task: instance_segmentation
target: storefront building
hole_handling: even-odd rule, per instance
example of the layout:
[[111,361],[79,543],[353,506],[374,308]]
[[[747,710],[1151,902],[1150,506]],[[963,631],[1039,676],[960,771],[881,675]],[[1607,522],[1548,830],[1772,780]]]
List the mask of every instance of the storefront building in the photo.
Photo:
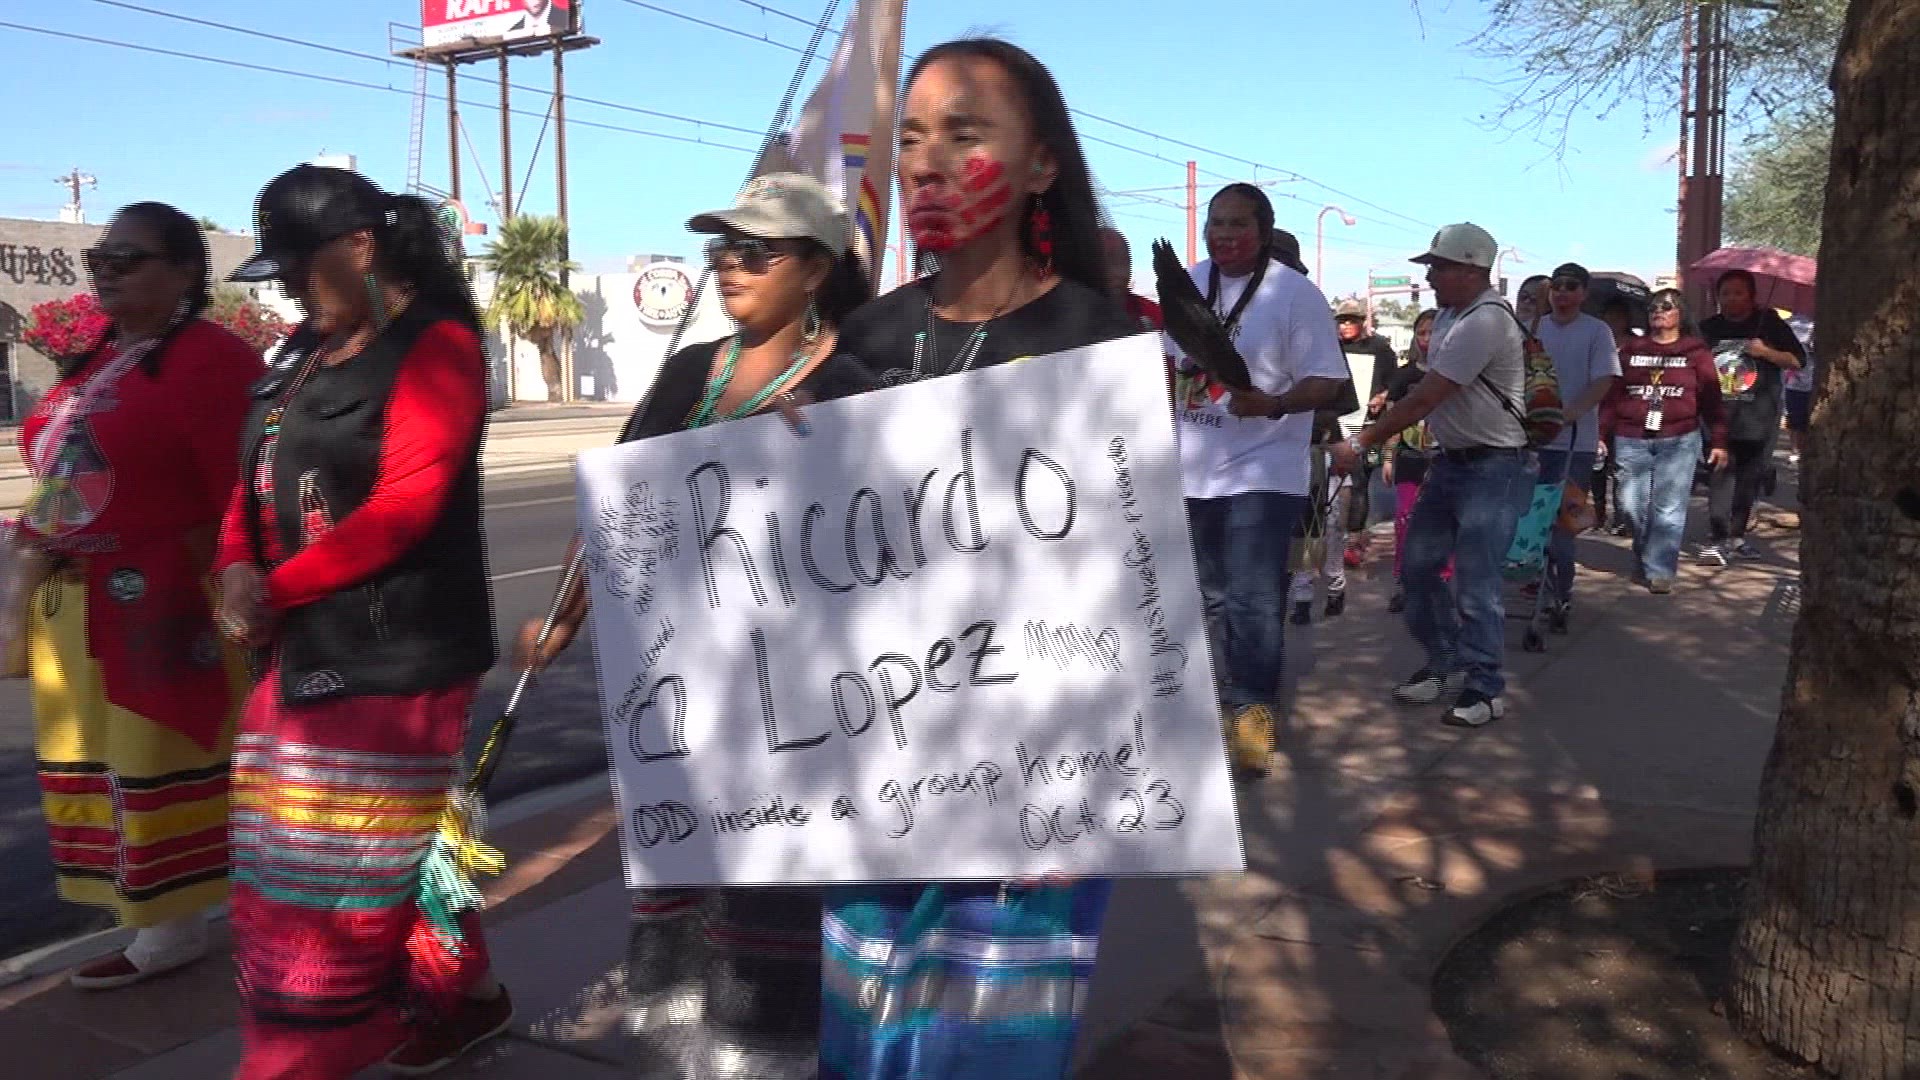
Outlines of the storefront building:
[[[14,423],[29,410],[55,379],[53,363],[26,344],[24,338],[35,305],[72,296],[88,289],[80,253],[98,241],[105,225],[0,218],[0,424]],[[208,239],[216,281],[221,279],[252,253],[253,238],[240,234],[210,233]]]

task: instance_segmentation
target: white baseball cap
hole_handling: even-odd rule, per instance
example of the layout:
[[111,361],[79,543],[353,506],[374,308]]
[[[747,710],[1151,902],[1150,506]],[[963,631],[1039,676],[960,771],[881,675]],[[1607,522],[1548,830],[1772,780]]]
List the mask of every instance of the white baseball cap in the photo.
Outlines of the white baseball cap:
[[742,191],[733,207],[694,216],[688,226],[691,232],[716,234],[731,231],[762,239],[813,239],[837,256],[845,255],[850,243],[850,222],[841,199],[817,180],[802,173],[776,173],[756,178]]
[[1427,252],[1411,258],[1410,262],[1428,264],[1439,260],[1491,270],[1496,262],[1497,247],[1494,237],[1484,229],[1472,223],[1459,223],[1445,226],[1435,234]]

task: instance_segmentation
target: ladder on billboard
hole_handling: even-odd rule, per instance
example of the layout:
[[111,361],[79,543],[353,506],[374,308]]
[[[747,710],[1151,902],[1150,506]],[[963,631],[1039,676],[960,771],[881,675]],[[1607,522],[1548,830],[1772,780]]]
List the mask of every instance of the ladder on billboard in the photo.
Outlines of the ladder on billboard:
[[[414,58],[414,83],[409,136],[405,192],[420,193],[423,165],[426,107],[428,98],[429,64],[422,58]],[[389,26],[389,53],[393,54],[420,46],[419,29],[390,21]]]

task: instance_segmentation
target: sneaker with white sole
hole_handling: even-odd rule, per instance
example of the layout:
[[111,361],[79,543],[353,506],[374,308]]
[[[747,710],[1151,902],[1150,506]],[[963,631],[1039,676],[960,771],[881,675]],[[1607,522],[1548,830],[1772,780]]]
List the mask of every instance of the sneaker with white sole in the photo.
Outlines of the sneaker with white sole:
[[1728,550],[1725,546],[1717,544],[1707,544],[1699,548],[1697,556],[1702,564],[1726,568],[1730,563]]
[[1735,559],[1746,561],[1756,561],[1762,559],[1762,554],[1755,546],[1745,540],[1741,540],[1734,546],[1732,554]]
[[1504,717],[1504,703],[1500,698],[1488,696],[1472,689],[1463,689],[1455,703],[1442,717],[1442,722],[1450,726],[1470,728],[1479,728]]
[[1394,688],[1393,697],[1402,704],[1419,705],[1433,704],[1447,694],[1460,692],[1464,684],[1464,673],[1459,671],[1441,672],[1424,667]]

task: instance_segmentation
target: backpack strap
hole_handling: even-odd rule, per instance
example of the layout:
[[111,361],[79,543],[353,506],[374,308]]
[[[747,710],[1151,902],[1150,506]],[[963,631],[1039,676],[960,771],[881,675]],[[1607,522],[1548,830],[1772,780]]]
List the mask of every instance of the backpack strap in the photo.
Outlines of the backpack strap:
[[[1520,426],[1524,440],[1530,443],[1531,437],[1524,412],[1489,379],[1483,370],[1477,379],[1503,408]],[[1475,304],[1460,315],[1461,320],[1481,308],[1490,306],[1497,307],[1506,312],[1523,334],[1522,368],[1523,382],[1526,376],[1526,357],[1525,342],[1534,336],[1514,311],[1502,301],[1483,301]]]

